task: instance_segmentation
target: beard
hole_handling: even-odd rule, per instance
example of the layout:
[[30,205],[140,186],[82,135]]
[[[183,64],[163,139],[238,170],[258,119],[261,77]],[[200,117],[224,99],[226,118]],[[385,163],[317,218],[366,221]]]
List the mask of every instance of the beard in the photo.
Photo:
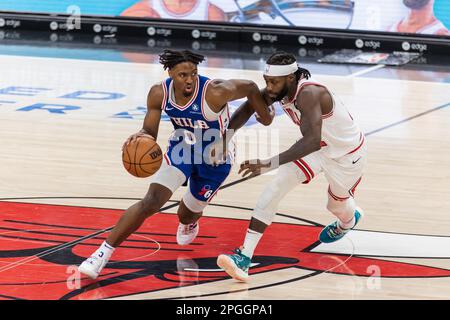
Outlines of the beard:
[[286,85],[281,92],[274,98],[274,101],[281,101],[288,93],[288,88]]
[[431,0],[403,0],[404,5],[409,8],[412,9],[420,9],[426,6],[430,1]]

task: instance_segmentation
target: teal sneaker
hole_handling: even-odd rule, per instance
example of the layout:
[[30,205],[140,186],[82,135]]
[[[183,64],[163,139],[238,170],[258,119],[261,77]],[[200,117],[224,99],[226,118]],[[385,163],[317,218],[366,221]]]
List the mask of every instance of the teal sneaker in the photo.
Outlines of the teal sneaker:
[[248,270],[251,264],[251,259],[243,254],[242,253],[240,248],[236,248],[238,249],[233,250],[234,254],[226,255],[228,254],[222,254],[218,256],[217,261],[217,265],[233,278],[239,281],[244,282],[248,281],[249,276],[248,274]]
[[336,221],[330,224],[324,228],[321,232],[319,236],[319,240],[323,243],[331,243],[341,239],[342,238],[351,230],[355,228],[362,216],[362,211],[359,207],[355,211],[355,224],[352,228],[348,229],[343,229],[338,225],[338,221]]

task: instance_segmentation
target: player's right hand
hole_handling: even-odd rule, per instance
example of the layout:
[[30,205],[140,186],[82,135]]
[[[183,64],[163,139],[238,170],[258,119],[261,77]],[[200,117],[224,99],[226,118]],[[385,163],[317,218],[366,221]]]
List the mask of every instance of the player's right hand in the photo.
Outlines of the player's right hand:
[[143,136],[147,136],[154,140],[155,140],[154,137],[145,131],[143,130],[140,131],[132,135],[126,140],[122,146],[122,152],[128,144],[134,142],[138,137]]

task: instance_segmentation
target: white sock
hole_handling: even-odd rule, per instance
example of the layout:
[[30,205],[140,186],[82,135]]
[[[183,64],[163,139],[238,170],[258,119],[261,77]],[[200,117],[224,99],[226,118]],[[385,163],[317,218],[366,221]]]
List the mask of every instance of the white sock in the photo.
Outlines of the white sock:
[[355,226],[356,220],[355,221],[355,216],[353,216],[350,220],[346,222],[339,220],[339,226],[343,229],[350,229]]
[[94,254],[100,257],[105,258],[108,260],[109,260],[115,249],[111,246],[105,241],[104,241],[100,247],[98,248]]
[[257,245],[263,234],[252,230],[251,229],[247,229],[246,237],[245,238],[243,247],[242,252],[246,257],[252,258],[252,257]]

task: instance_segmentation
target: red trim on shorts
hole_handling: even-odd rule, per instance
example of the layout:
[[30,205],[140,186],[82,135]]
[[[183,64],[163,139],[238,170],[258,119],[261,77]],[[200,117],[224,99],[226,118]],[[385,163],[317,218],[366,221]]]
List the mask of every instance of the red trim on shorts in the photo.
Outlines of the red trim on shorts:
[[348,153],[347,152],[347,156],[349,154],[351,154],[355,152],[359,149],[361,148],[364,143],[365,139],[363,134],[361,132],[360,134],[360,140],[361,142],[359,146]]
[[362,178],[361,176],[349,191],[350,195],[353,197],[354,197],[354,193],[356,189],[357,185],[358,186],[362,179]]
[[305,168],[304,167],[298,160],[296,160],[292,162],[297,165],[303,172],[306,178],[307,179],[303,182],[301,183],[305,184],[309,183],[311,181],[311,177],[307,169]]
[[164,155],[164,159],[165,159],[168,165],[171,165],[171,163],[167,155],[167,151]]
[[350,198],[351,197],[347,197],[345,198],[339,197],[333,194],[329,185],[328,192],[329,194],[334,200],[339,201],[344,201]]
[[300,159],[298,161],[308,170],[311,176],[311,179],[314,178],[315,174],[314,176],[314,172],[304,160]]

